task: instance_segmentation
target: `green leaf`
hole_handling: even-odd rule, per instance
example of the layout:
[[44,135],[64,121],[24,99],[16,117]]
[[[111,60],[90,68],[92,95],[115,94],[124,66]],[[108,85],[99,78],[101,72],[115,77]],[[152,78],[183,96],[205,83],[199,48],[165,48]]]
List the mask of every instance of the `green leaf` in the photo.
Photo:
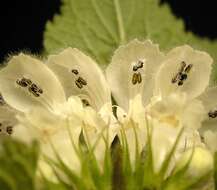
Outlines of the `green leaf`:
[[198,49],[204,50],[210,53],[213,58],[217,61],[217,42],[212,42],[207,39],[203,39],[195,36],[191,33],[185,31],[183,22],[174,17],[167,4],[160,5],[159,0],[62,0],[61,14],[55,16],[52,22],[48,22],[46,28],[44,35],[44,46],[47,53],[50,53],[69,46],[79,48],[97,60],[101,64],[108,64],[114,51],[119,45],[124,44],[135,38],[141,39],[142,40],[148,38],[152,40],[156,43],[160,44],[161,49],[167,50],[177,45],[188,44]]
[[33,143],[32,145],[28,146],[18,141],[17,141],[10,139],[3,142],[2,143],[0,149],[0,189],[9,190],[34,190],[35,188],[35,173],[37,164],[39,147],[38,149],[38,143]]

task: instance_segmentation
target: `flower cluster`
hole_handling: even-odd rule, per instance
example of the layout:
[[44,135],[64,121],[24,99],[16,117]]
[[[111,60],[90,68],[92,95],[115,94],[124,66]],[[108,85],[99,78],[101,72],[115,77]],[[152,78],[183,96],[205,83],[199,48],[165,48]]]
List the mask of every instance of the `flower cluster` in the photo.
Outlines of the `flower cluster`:
[[[21,54],[12,57],[6,66],[0,70],[0,138],[10,135],[28,143],[35,139],[40,142],[42,153],[39,166],[46,175],[52,177],[52,171],[44,160],[44,156],[55,159],[54,149],[66,165],[78,174],[81,168],[76,150],[79,145],[81,134],[90,150],[94,146],[94,153],[98,161],[102,163],[106,145],[105,140],[110,146],[116,136],[120,136],[124,133],[128,142],[131,162],[135,162],[136,151],[142,152],[148,141],[148,137],[151,133],[151,142],[153,154],[154,170],[159,171],[164,160],[171,150],[179,135],[181,135],[176,148],[171,168],[188,156],[190,150],[194,149],[198,158],[205,155],[207,168],[212,169],[212,154],[217,150],[217,133],[216,129],[217,119],[217,87],[208,87],[213,60],[207,53],[195,50],[186,45],[175,48],[165,54],[160,51],[157,45],[148,40],[144,42],[134,40],[128,44],[117,49],[104,74],[97,64],[90,58],[77,49],[68,48],[56,55],[50,55],[46,61],[42,61],[28,55]],[[112,103],[111,94],[116,102]],[[138,150],[135,149],[138,142]]]

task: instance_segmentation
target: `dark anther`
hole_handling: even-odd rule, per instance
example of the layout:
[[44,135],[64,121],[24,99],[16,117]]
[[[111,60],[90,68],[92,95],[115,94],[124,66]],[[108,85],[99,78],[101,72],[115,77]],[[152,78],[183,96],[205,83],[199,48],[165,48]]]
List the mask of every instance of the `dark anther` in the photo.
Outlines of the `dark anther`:
[[186,65],[185,61],[182,61],[181,64],[179,71],[181,74],[183,72],[186,66]]
[[43,91],[43,90],[37,86],[37,85],[33,83],[29,88],[29,90],[35,97],[39,97],[41,93],[42,95]]
[[209,117],[212,118],[216,118],[217,116],[217,110],[213,110],[215,111],[210,111],[208,114]]
[[139,60],[136,65],[133,66],[133,70],[134,72],[138,70],[138,69],[143,67],[144,63],[143,61]]
[[181,73],[179,72],[172,78],[171,82],[174,83],[176,83],[180,77]]
[[134,64],[133,69],[134,72],[138,70],[137,66],[135,65]]
[[22,79],[17,79],[16,82],[19,86],[24,87],[26,87],[32,84],[32,81],[29,79],[23,77]]
[[180,68],[178,72],[175,76],[176,77],[173,77],[171,81],[173,83],[177,83],[178,81],[178,86],[182,86],[185,80],[187,80],[188,76],[188,74],[193,66],[194,65],[190,64],[186,66],[186,62],[184,61],[182,61],[181,64]]
[[87,85],[86,79],[85,81],[82,77],[80,77],[76,80],[83,85]]
[[38,92],[38,88],[36,84],[32,84],[30,87],[30,90],[33,92]]
[[139,60],[137,64],[137,68],[142,68],[144,64],[144,62],[140,60]]
[[193,66],[194,65],[190,64],[185,68],[184,72],[189,73],[191,69]]
[[134,85],[138,83],[141,83],[142,81],[141,73],[134,73],[132,79],[132,84]]
[[181,82],[180,80],[178,83],[178,86],[182,86],[183,84],[182,80]]
[[43,91],[40,87],[38,91],[41,95],[43,92]]
[[90,106],[89,102],[85,99],[82,99],[82,102],[84,106]]
[[137,76],[137,82],[140,83],[142,82],[142,78],[140,73],[138,73]]
[[134,73],[132,79],[132,83],[134,86],[137,82],[137,73]]
[[13,132],[13,127],[11,126],[7,126],[6,129],[6,131],[10,136]]
[[80,74],[79,73],[77,69],[73,69],[70,71],[76,75]]
[[75,83],[78,88],[80,89],[84,86],[77,80],[75,82]]
[[182,81],[187,79],[187,74],[181,74],[180,77],[181,82]]

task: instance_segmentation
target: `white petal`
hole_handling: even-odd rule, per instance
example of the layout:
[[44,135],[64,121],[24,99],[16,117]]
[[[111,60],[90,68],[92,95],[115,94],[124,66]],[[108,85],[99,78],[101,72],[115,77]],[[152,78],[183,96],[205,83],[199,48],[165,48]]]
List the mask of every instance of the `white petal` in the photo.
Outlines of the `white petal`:
[[11,135],[13,132],[13,128],[17,123],[16,115],[18,112],[14,109],[7,105],[0,92],[0,142],[2,138],[6,136]]
[[210,111],[214,111],[216,109],[217,111],[217,100],[216,102],[217,94],[217,87],[211,87],[213,88],[209,88],[202,94],[201,95],[199,98],[202,102],[206,111],[207,111],[207,115],[208,117],[208,112]]
[[[211,150],[214,150],[214,146],[217,145],[217,140],[216,142],[212,140],[217,139],[214,137],[217,137],[217,118],[211,118],[206,120],[202,123],[202,127],[199,130],[199,132],[204,141],[207,146],[211,148]],[[215,150],[217,151],[217,147]],[[211,142],[213,143],[210,143]]]
[[[67,127],[63,128],[62,129],[62,130],[52,136],[51,141],[55,149],[60,157],[67,166],[69,168],[78,173],[80,172],[80,162],[77,154],[76,153],[71,141],[69,132],[67,128]],[[42,145],[42,150],[45,155],[52,158],[54,154],[52,154],[52,150],[51,146],[48,145],[50,144],[45,144],[47,145]]]
[[[29,112],[18,116],[19,124],[21,125],[16,126],[14,131],[13,136],[20,139],[20,140],[30,142],[34,139],[38,139],[42,141],[46,140],[48,136],[51,136],[64,128],[69,127],[72,131],[72,136],[75,144],[77,145],[78,143],[82,125],[83,117],[85,116],[80,99],[77,97],[70,97],[66,103],[62,105],[62,107],[58,106],[58,112],[52,112],[42,107],[36,107]],[[25,139],[23,134],[29,134],[25,135]]]
[[[207,53],[199,51],[194,50],[189,46],[185,45],[180,47],[175,48],[168,53],[157,74],[156,79],[156,93],[162,95],[163,97],[168,95],[174,92],[186,92],[189,99],[196,97],[202,93],[205,89],[208,86],[211,72],[211,65],[213,61],[211,57]],[[182,77],[187,73],[187,80],[182,80],[183,84],[178,85],[181,75],[177,74],[181,71]],[[186,70],[192,65],[192,67],[188,73]]]
[[[108,67],[106,71],[107,78],[113,93],[114,97],[117,102],[119,106],[125,109],[125,111],[128,111],[129,105],[129,100],[134,98],[138,94],[142,94],[143,104],[146,105],[149,101],[149,100],[153,93],[154,77],[155,73],[161,62],[164,57],[162,53],[159,50],[158,46],[153,44],[148,40],[144,42],[139,42],[138,40],[134,40],[125,46],[121,46],[115,53],[112,59],[111,63]],[[133,75],[141,73],[142,80],[141,83],[137,83],[134,85],[132,84]],[[138,69],[137,71],[133,71],[133,66],[137,65],[139,60],[143,62],[143,67]]]
[[130,117],[127,113],[127,112],[124,111],[121,107],[117,106],[116,107],[116,112],[117,120],[123,124],[124,123],[129,121]]
[[[84,54],[77,49],[68,48],[57,55],[53,55],[48,58],[48,65],[56,74],[59,78],[65,90],[67,98],[73,95],[79,95],[82,99],[86,99],[92,106],[98,110],[106,103],[111,101],[110,98],[110,91],[107,84],[102,72],[98,65],[89,57]],[[79,88],[76,84],[79,78],[80,77],[85,80],[87,84],[80,87]]]
[[[40,147],[42,151],[42,154],[52,159],[56,160],[56,158],[52,148],[51,143],[61,158],[68,167],[76,172],[79,172],[80,166],[79,160],[72,145],[71,136],[75,145],[77,145],[79,136],[80,136],[81,128],[74,123],[72,123],[73,128],[65,121],[58,117],[47,112],[47,110],[37,109],[39,111],[37,117],[37,112],[33,112],[23,115],[19,116],[19,122],[21,123],[14,128],[13,138],[15,138],[25,142],[26,143],[30,143],[34,140],[38,140]],[[52,177],[52,172],[50,172],[49,168],[41,168],[45,175],[51,175],[46,177]],[[45,161],[41,160],[39,161],[43,163]]]
[[[55,150],[60,158],[67,167],[69,169],[79,175],[80,173],[80,161],[78,156],[74,148],[70,139],[70,136],[67,129],[63,127],[63,130],[52,136],[52,138],[46,143],[41,143],[41,147],[42,153],[39,162],[38,168],[43,174],[47,179],[53,182],[57,182],[59,180],[57,180],[54,172],[51,166],[45,161],[44,156],[58,163],[58,160],[54,152],[54,150]],[[56,167],[58,175],[64,175],[62,171],[57,169],[60,169]],[[53,148],[51,145],[52,142]]]
[[217,88],[213,87],[215,88],[211,88],[204,92],[199,98],[203,103],[205,110],[205,115],[204,113],[205,120],[202,124],[202,126],[199,130],[200,134],[203,138],[205,143],[213,152],[217,151],[217,143],[216,139],[217,135],[217,104],[216,102]]
[[205,119],[206,112],[203,105],[201,101],[193,99],[195,100],[191,100],[193,101],[188,102],[183,111],[181,115],[181,120],[184,127],[194,129],[199,129],[202,125],[202,123]]
[[110,121],[104,120],[104,117],[100,114],[99,114],[94,110],[91,108],[86,108],[86,112],[84,118],[83,130],[85,139],[88,144],[90,149],[94,148],[94,153],[98,162],[99,162],[102,167],[102,165],[104,161],[104,158],[106,147],[105,139],[107,141],[109,148],[113,141],[119,129],[116,123],[111,119],[108,120]]
[[[131,122],[124,126],[123,127],[124,132],[126,137],[128,149],[129,151],[130,160],[132,164],[132,166],[136,166],[135,165],[136,152],[138,149],[138,152],[140,155],[145,146],[147,142],[147,132],[145,124],[144,125],[139,127],[133,122]],[[119,136],[120,140],[122,137],[122,136],[120,133]],[[136,149],[137,147],[137,150]]]
[[206,130],[203,135],[204,141],[207,146],[211,151],[211,152],[215,153],[217,150],[217,131],[214,132],[210,130]]
[[129,101],[129,108],[128,113],[124,111],[121,107],[117,106],[116,113],[118,121],[125,125],[126,125],[131,122],[131,119],[137,125],[138,125],[139,128],[144,127],[144,125],[146,121],[146,116],[145,118],[146,113],[145,108],[142,104],[142,99],[141,94],[136,95],[134,98]]
[[171,125],[171,127],[182,127],[196,129],[200,128],[203,120],[205,119],[204,114],[205,116],[205,111],[201,101],[200,101],[196,99],[189,101],[188,101],[186,93],[173,93],[162,99],[161,98],[154,100],[152,105],[150,106],[148,111],[151,116],[155,118],[164,123],[166,123]]
[[[173,146],[178,135],[179,130],[178,130],[174,128],[168,127],[161,123],[160,125],[155,123],[153,123],[152,138],[152,150],[154,165],[154,169],[156,172],[159,171],[166,157],[171,150]],[[172,165],[172,162],[171,163]]]
[[[164,161],[174,145],[175,142],[180,132],[180,128],[173,128],[168,125],[163,123],[159,123],[158,121],[154,120],[153,120],[150,127],[153,127],[152,138],[152,148],[154,163],[154,167],[155,171],[159,171]],[[173,167],[175,163],[175,160],[179,158],[186,149],[191,148],[194,146],[202,146],[199,136],[197,132],[198,131],[188,130],[184,130],[180,138],[171,162],[169,168],[168,172],[170,172]]]
[[[7,66],[0,71],[0,90],[6,102],[12,107],[20,111],[25,112],[32,109],[36,106],[42,106],[52,110],[54,106],[65,101],[65,95],[62,87],[60,83],[54,73],[44,64],[40,61],[27,55],[21,54],[20,55],[12,57]],[[31,85],[25,86],[27,87],[22,87],[17,84],[17,80],[21,80],[24,77],[30,79],[32,83],[36,84],[37,86],[43,90],[43,93],[36,93],[40,95],[37,97],[29,90]]]
[[4,106],[0,104],[0,140],[1,142],[1,137],[11,135],[13,132],[13,127],[16,125],[17,121],[15,115],[16,115],[16,111],[10,108],[9,106],[5,105]]

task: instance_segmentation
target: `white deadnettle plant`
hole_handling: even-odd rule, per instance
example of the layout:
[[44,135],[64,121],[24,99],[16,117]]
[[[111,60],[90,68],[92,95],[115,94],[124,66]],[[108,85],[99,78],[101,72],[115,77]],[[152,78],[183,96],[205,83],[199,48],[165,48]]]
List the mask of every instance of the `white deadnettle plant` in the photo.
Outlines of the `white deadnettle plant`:
[[[116,51],[106,71],[109,87],[102,72],[93,60],[76,49],[68,48],[56,55],[49,56],[45,64],[38,60],[29,56],[21,54],[13,57],[5,68],[0,71],[0,91],[6,103],[18,111],[18,124],[15,128],[13,135],[23,140],[29,141],[36,138],[41,142],[42,152],[51,158],[55,157],[51,146],[51,142],[65,163],[71,168],[78,172],[80,167],[79,160],[71,143],[70,134],[75,145],[78,146],[79,136],[82,130],[86,140],[92,147],[98,140],[100,135],[104,134],[104,129],[109,132],[109,145],[117,134],[122,134],[118,130],[120,126],[127,138],[131,159],[134,163],[136,151],[136,135],[140,153],[147,142],[147,129],[150,129],[152,137],[152,147],[155,171],[158,171],[175,142],[180,131],[184,128],[173,158],[175,162],[171,164],[171,168],[180,155],[186,150],[195,146],[207,146],[214,151],[217,146],[214,146],[216,133],[214,126],[217,116],[217,105],[214,101],[217,94],[217,88],[207,89],[210,77],[212,60],[210,56],[203,52],[197,51],[186,45],[175,48],[165,55],[150,41],[141,42],[135,40],[124,46],[122,46]],[[101,137],[95,149],[96,160],[103,161],[105,145]],[[117,121],[113,115],[110,95],[110,87],[117,105],[116,109]],[[45,169],[45,162],[41,161],[40,163]],[[53,174],[49,168],[48,173]]]
[[[22,54],[12,57],[7,66],[0,71],[0,91],[5,102],[17,111],[18,124],[14,127],[12,136],[28,142],[37,139],[40,143],[43,155],[52,159],[56,159],[53,149],[53,147],[67,166],[75,171],[79,173],[80,166],[79,159],[72,145],[73,142],[77,148],[81,130],[89,146],[93,146],[98,141],[99,141],[94,150],[97,160],[102,162],[105,148],[105,144],[100,137],[105,131],[109,133],[109,139],[110,143],[114,139],[115,120],[112,111],[110,95],[110,91],[104,77],[102,72],[98,67],[94,61],[76,49],[68,48],[57,55],[53,55],[49,57],[46,64],[30,56]],[[52,177],[53,172],[42,158],[39,164],[45,176]],[[9,114],[7,119],[12,118]]]
[[[210,79],[212,59],[207,53],[195,50],[186,45],[175,48],[165,55],[159,50],[158,46],[149,41],[141,42],[134,40],[125,46],[121,46],[115,53],[109,66],[106,71],[107,78],[111,88],[114,97],[120,107],[117,107],[117,115],[118,119],[122,125],[126,135],[129,140],[129,148],[131,153],[135,153],[135,144],[134,131],[132,127],[136,130],[141,152],[147,140],[147,126],[152,130],[152,147],[155,171],[159,170],[166,156],[172,148],[181,129],[184,128],[174,156],[174,160],[178,158],[186,149],[196,146],[204,146],[200,136],[204,137],[204,142],[208,147],[213,145],[213,141],[217,142],[214,137],[215,133],[215,127],[210,125],[215,122],[217,115],[215,99],[217,94],[217,88],[207,89]],[[130,159],[134,160],[135,154],[132,154]],[[208,127],[213,131],[207,131]],[[203,133],[199,133],[203,128]]]

